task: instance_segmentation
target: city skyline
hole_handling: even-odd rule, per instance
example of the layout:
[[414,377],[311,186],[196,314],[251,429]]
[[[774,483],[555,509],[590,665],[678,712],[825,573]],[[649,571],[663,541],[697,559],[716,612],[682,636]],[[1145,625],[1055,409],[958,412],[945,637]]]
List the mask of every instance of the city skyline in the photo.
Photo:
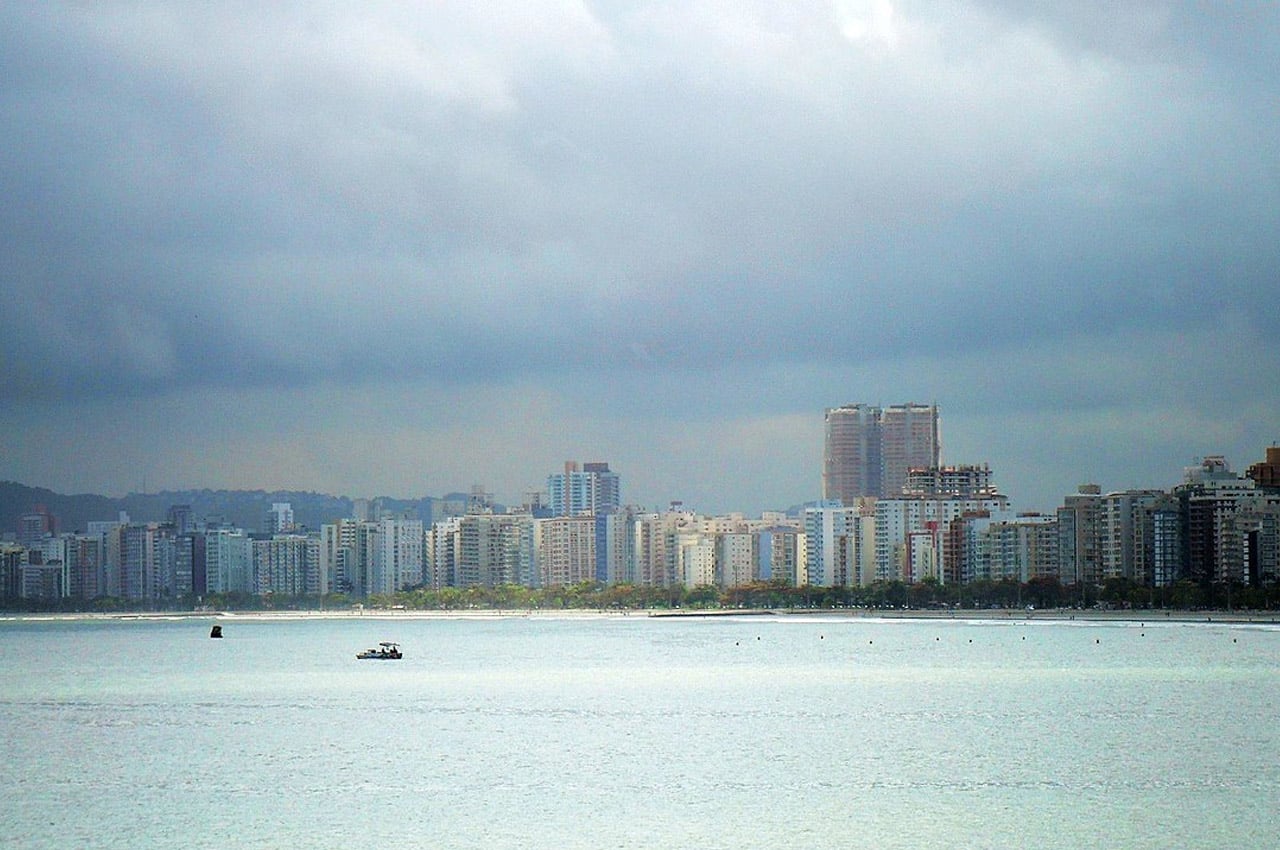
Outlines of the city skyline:
[[915,399],[941,407],[945,458],[988,465],[1015,505],[1044,511],[1085,480],[1111,487],[1166,487],[1196,458],[1223,454],[1239,465],[1280,437],[1273,376],[1280,374],[1280,312],[1274,308],[1280,245],[1280,175],[1271,143],[1280,133],[1280,8],[1259,4],[1207,7],[1183,3],[1032,5],[976,0],[941,5],[845,0],[828,4],[713,3],[682,7],[536,3],[500,11],[482,4],[143,8],[54,2],[11,8],[0,22],[0,53],[12,71],[0,111],[4,131],[0,348],[0,477],[75,493],[215,487],[413,495],[484,484],[502,502],[515,503],[565,457],[609,457],[640,504],[679,499],[707,511],[755,511],[809,501],[821,493],[822,409],[851,400]]
[[350,516],[322,520],[318,529],[299,528],[290,502],[255,503],[261,530],[241,528],[221,517],[202,519],[192,505],[170,505],[166,522],[135,521],[122,511],[115,520],[90,520],[83,531],[65,532],[44,504],[18,518],[16,539],[0,538],[0,596],[5,604],[176,601],[221,594],[318,598],[333,593],[384,600],[397,592],[509,586],[536,588],[588,584],[730,590],[776,579],[788,587],[871,588],[888,583],[942,587],[994,581],[1035,582],[1059,605],[1064,585],[1078,601],[1106,586],[1165,591],[1178,585],[1183,604],[1194,604],[1185,590],[1243,587],[1269,594],[1280,575],[1280,446],[1273,446],[1241,475],[1221,457],[1206,457],[1174,489],[1103,492],[1096,484],[1082,485],[1051,514],[1016,512],[994,486],[986,466],[913,468],[897,496],[855,496],[849,504],[827,500],[788,514],[711,516],[674,504],[664,511],[617,504],[619,477],[603,462],[565,462],[560,496],[513,511],[497,511],[481,490],[439,512],[434,504],[397,512],[362,499],[348,504]]

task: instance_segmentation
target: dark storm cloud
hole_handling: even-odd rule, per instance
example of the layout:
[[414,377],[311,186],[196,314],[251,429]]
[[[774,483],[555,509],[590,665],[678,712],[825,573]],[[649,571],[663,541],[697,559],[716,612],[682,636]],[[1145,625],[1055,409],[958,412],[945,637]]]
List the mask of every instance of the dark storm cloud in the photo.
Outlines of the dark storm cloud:
[[[162,390],[172,382],[313,380],[384,372],[472,377],[594,363],[623,369],[640,353],[670,363],[712,364],[728,357],[842,359],[962,346],[1015,345],[1029,333],[1059,335],[1141,319],[1176,326],[1264,290],[1275,262],[1275,158],[1246,144],[1274,124],[1248,109],[1256,92],[1220,104],[1212,73],[1234,58],[1224,41],[1259,42],[1237,21],[1199,20],[1153,4],[1090,16],[1029,7],[1009,14],[1015,23],[1059,38],[1014,54],[998,18],[975,28],[960,17],[936,21],[942,43],[986,35],[960,58],[899,48],[870,58],[840,37],[836,19],[739,19],[683,34],[640,13],[602,21],[567,14],[541,34],[459,11],[343,16],[289,9],[36,11],[8,30],[6,124],[15,130],[3,166],[10,199],[3,232],[15,307],[6,320],[10,392]],[[1097,69],[1070,53],[1076,47],[1118,55]],[[1190,39],[1205,47],[1184,67],[1176,46]],[[581,343],[583,328],[600,331],[596,345]]]

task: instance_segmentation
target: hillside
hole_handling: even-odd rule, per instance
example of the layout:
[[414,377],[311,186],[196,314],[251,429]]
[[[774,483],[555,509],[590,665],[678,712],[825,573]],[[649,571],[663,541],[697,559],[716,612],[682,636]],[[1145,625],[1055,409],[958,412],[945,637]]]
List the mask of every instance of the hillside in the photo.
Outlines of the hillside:
[[[45,488],[28,486],[17,482],[0,481],[0,533],[10,533],[16,530],[19,517],[43,503],[56,518],[59,532],[84,530],[90,521],[116,520],[122,511],[129,515],[130,520],[139,522],[164,521],[170,505],[189,504],[197,517],[219,517],[239,527],[255,531],[261,527],[266,509],[274,502],[290,502],[297,524],[313,529],[338,518],[352,516],[352,500],[347,497],[300,491],[271,491],[210,490],[164,491],[152,494],[130,494],[119,499],[95,494],[61,494]],[[425,521],[430,521],[433,497],[411,500],[382,497],[377,500],[383,510],[415,513]]]

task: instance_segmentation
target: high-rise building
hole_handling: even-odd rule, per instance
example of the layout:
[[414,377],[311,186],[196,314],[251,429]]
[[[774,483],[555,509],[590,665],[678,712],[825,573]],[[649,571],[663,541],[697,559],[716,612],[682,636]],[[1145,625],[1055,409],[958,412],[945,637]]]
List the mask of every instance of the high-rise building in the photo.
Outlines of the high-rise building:
[[321,526],[319,559],[320,593],[354,593],[357,583],[357,572],[358,532],[361,522],[353,518],[343,518]]
[[777,524],[762,530],[760,537],[760,546],[763,558],[767,557],[767,576],[770,580],[784,583],[789,586],[799,586],[807,583],[805,534],[801,523],[786,524]]
[[991,578],[991,565],[989,559],[989,548],[983,541],[987,531],[993,523],[1006,521],[1003,514],[992,515],[990,510],[969,510],[945,522],[942,552],[942,576],[944,584],[965,583],[977,580],[987,580]]
[[715,538],[716,549],[715,570],[716,585],[725,588],[730,588],[748,584],[760,579],[760,536],[758,532],[741,531],[717,534]]
[[253,571],[257,594],[277,593],[292,596],[320,593],[320,574],[321,537],[317,536],[290,534],[278,534],[268,539],[256,539],[252,541]]
[[804,559],[807,569],[806,583],[815,586],[856,586],[868,584],[875,580],[875,557],[876,535],[875,504],[873,500],[864,499],[847,506],[828,504],[805,509],[803,539],[805,547]]
[[838,500],[845,505],[853,505],[858,497],[881,496],[881,448],[879,408],[860,404],[852,404],[825,410],[825,440],[823,482],[823,500],[828,501]]
[[423,526],[421,520],[384,516],[377,523],[377,538],[374,544],[373,559],[368,572],[367,593],[389,594],[396,591],[420,585],[423,580],[423,555],[424,539]]
[[1186,537],[1183,543],[1187,554],[1186,569],[1189,579],[1203,583],[1247,582],[1250,572],[1249,539],[1249,525],[1242,521],[1244,515],[1256,506],[1266,503],[1264,491],[1259,491],[1255,480],[1232,472],[1225,458],[1221,456],[1206,456],[1198,465],[1187,468],[1184,483],[1175,489],[1185,518]]
[[121,596],[121,584],[122,534],[124,526],[129,523],[128,513],[121,512],[117,521],[91,521],[87,523],[87,534],[101,539],[101,558],[102,564],[101,579],[98,591],[100,595],[115,597]]
[[196,529],[195,517],[191,505],[187,504],[175,504],[168,508],[166,516],[166,523],[173,526],[174,533],[180,535],[190,533]]
[[620,479],[617,473],[610,470],[607,462],[583,462],[583,474],[594,477],[594,514],[610,514],[615,512],[621,507]]
[[909,403],[889,406],[881,413],[881,496],[893,498],[901,494],[907,483],[908,470],[915,468],[934,468],[940,465],[939,419],[936,405],[924,405]]
[[458,586],[457,571],[458,554],[460,546],[461,516],[450,516],[434,522],[430,530],[426,532],[426,561],[424,565],[424,583],[435,589],[446,587]]
[[538,534],[537,543],[541,585],[545,587],[568,585],[595,580],[597,568],[596,536],[596,517],[587,515],[557,517],[536,521]]
[[1251,465],[1247,471],[1247,477],[1255,481],[1258,487],[1265,489],[1280,490],[1280,445],[1274,445],[1266,448],[1265,453],[1265,460]]
[[1108,493],[1102,497],[1101,508],[1100,539],[1102,579],[1125,578],[1145,586],[1153,584],[1154,571],[1148,545],[1153,539],[1150,526],[1155,506],[1167,498],[1161,490],[1127,490]]
[[551,516],[575,516],[585,514],[612,514],[620,508],[620,486],[618,474],[610,470],[606,462],[590,462],[580,465],[575,461],[566,461],[563,472],[548,476],[547,485]]
[[638,509],[631,506],[622,506],[617,513],[597,516],[597,562],[596,579],[611,584],[622,583],[636,583],[634,550],[635,544],[634,527]]
[[714,535],[706,534],[695,526],[686,528],[675,535],[670,551],[674,557],[673,568],[676,583],[681,584],[688,589],[713,586],[715,582],[716,566],[716,541]]
[[0,542],[0,599],[9,602],[21,599],[22,571],[23,567],[28,563],[28,550],[23,546],[15,544]]
[[158,574],[156,559],[158,528],[155,524],[131,523],[123,528],[121,543],[121,596],[130,600],[155,599]]
[[679,583],[681,578],[677,568],[679,557],[677,540],[680,534],[696,524],[696,515],[673,505],[671,509],[660,513],[646,513],[637,515],[633,524],[634,542],[632,551],[634,560],[633,580],[639,585],[665,587]]
[[982,577],[991,580],[1011,580],[1024,583],[1038,577],[1058,577],[1060,566],[1058,519],[1056,515],[1022,514],[1011,520],[1002,520],[990,523],[979,536],[979,560],[984,565]]
[[958,574],[963,577],[975,569],[959,560],[967,549],[965,536],[960,532],[966,520],[978,517],[1003,519],[1008,511],[1008,498],[993,490],[978,496],[906,496],[879,499],[874,502],[875,526],[875,578],[879,580],[899,580],[913,582],[933,577],[942,582]]
[[509,584],[534,586],[537,580],[533,573],[536,562],[533,519],[527,515],[504,514],[469,514],[459,521],[455,574],[457,586],[463,587],[476,586],[492,587]]
[[1178,579],[1184,570],[1183,526],[1179,500],[1174,495],[1166,494],[1151,509],[1149,522],[1144,530],[1144,548],[1149,554],[1151,584],[1156,587],[1169,587]]
[[29,563],[21,568],[21,597],[25,599],[51,601],[63,597],[63,571],[61,563]]
[[1097,484],[1081,484],[1077,493],[1065,497],[1063,506],[1057,508],[1060,559],[1059,576],[1064,585],[1099,585],[1102,580],[1102,517],[1103,511],[1101,489]]
[[57,534],[57,520],[44,504],[39,504],[19,518],[18,525],[17,542],[21,545],[31,548],[39,545],[40,541],[46,537]]
[[253,580],[253,559],[252,540],[243,530],[227,528],[209,531],[205,536],[207,592],[212,593],[251,593],[255,591]]
[[100,536],[86,535],[72,535],[67,543],[68,594],[72,597],[81,600],[91,600],[99,595],[102,582],[102,540]]
[[825,440],[823,482],[823,498],[851,505],[860,497],[895,497],[902,494],[908,483],[908,472],[913,469],[939,468],[940,462],[939,418],[937,406],[908,403],[883,408],[861,404],[852,404],[825,410]]
[[275,502],[265,512],[262,531],[269,535],[283,533],[290,533],[295,530],[294,515],[290,502]]
[[[200,565],[200,576],[203,581],[203,535],[193,532],[176,534],[172,539],[173,553],[173,595],[179,597],[194,593],[198,562]],[[197,545],[201,551],[197,556]],[[205,592],[202,585],[201,593]]]

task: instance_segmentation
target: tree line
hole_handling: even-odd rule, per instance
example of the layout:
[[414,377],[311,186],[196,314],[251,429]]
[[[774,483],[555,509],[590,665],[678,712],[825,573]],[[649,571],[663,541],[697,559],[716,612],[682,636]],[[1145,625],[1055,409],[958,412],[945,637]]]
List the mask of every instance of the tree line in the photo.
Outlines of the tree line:
[[1280,610],[1280,583],[1254,587],[1238,584],[1179,582],[1164,588],[1151,588],[1123,578],[1108,579],[1101,585],[1065,585],[1053,577],[1039,577],[1024,583],[1008,580],[943,585],[934,580],[911,584],[898,581],[877,582],[865,587],[795,587],[779,581],[760,581],[730,588],[588,583],[536,588],[513,585],[432,588],[420,587],[361,599],[340,594],[294,596],[233,593],[143,601],[104,597],[88,601],[67,599],[51,600],[2,599],[0,609],[21,612],[111,612],[218,610],[253,611],[288,610],[348,610],[357,606],[377,610],[461,611],[466,610],[602,610],[864,609],[879,610],[928,609],[975,610],[991,609],[1232,610]]

